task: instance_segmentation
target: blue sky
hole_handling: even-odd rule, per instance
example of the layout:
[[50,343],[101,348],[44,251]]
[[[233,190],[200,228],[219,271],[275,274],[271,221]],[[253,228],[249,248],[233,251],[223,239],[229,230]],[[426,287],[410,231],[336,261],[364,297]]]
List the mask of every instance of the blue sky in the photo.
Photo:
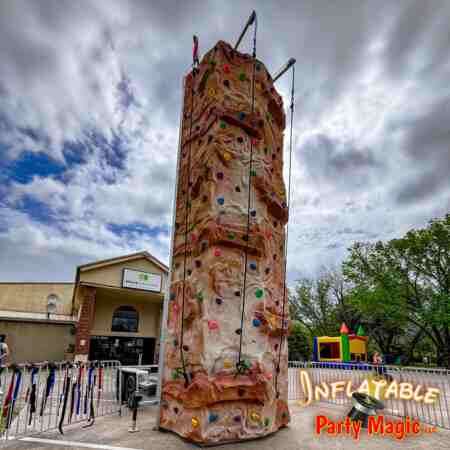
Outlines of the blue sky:
[[[182,76],[190,65],[192,33],[200,36],[200,50],[203,54],[220,39],[234,41],[255,3],[144,1],[17,1],[0,3],[0,273],[1,281],[73,281],[76,265],[145,249],[167,263],[174,187]],[[282,9],[268,0],[256,4],[259,19],[258,55],[273,72],[291,56],[297,58],[296,113],[294,124],[294,184],[288,261],[290,282],[301,276],[314,276],[324,267],[337,266],[354,240],[373,241],[402,235],[412,227],[423,227],[430,218],[443,216],[450,208],[450,43],[449,39],[450,3],[441,0],[400,2],[349,0],[343,3],[320,1],[287,2]],[[282,79],[278,86],[287,101],[288,79]],[[245,41],[242,48],[250,51],[250,43]]]

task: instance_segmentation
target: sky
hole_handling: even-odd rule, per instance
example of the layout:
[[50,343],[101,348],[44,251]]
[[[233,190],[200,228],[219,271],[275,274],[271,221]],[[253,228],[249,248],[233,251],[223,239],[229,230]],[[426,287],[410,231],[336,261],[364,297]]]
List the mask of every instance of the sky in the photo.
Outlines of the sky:
[[[253,8],[258,14],[257,55],[273,74],[290,57],[296,58],[296,91],[293,142],[293,186],[289,232],[288,263],[289,284],[301,277],[316,277],[324,267],[338,267],[352,242],[386,240],[401,236],[412,228],[424,227],[430,219],[444,216],[450,209],[450,1],[416,1],[348,0],[336,2],[322,0],[238,2],[210,1],[119,1],[13,0],[0,3],[0,281],[74,281],[76,265],[143,250],[168,263],[177,152],[182,78],[191,65],[192,34],[198,34],[203,55],[220,39],[234,43]],[[289,106],[289,75],[276,84]],[[239,49],[250,53],[251,43],[248,35]],[[285,139],[285,159],[289,140]]]

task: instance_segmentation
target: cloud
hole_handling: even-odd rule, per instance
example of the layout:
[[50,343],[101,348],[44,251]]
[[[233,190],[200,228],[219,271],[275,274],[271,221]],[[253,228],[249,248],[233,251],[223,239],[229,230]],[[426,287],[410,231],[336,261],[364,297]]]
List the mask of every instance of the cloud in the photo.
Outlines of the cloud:
[[[253,2],[192,1],[60,1],[32,2],[19,0],[0,3],[0,173],[0,280],[72,279],[75,264],[144,249],[167,261],[174,187],[182,77],[191,64],[191,40],[194,33],[200,36],[200,50],[203,54],[221,38],[234,42],[254,6]],[[346,1],[345,7],[339,2],[304,1],[282,6],[267,0],[257,3],[258,21],[257,55],[273,73],[290,57],[296,57],[296,102],[291,214],[288,268],[290,282],[303,275],[316,275],[322,266],[339,264],[354,240],[390,239],[450,210],[449,99],[450,58],[449,43],[450,6],[447,1],[379,2]],[[290,87],[287,75],[276,84],[287,101]],[[247,35],[241,49],[250,51],[251,43]]]

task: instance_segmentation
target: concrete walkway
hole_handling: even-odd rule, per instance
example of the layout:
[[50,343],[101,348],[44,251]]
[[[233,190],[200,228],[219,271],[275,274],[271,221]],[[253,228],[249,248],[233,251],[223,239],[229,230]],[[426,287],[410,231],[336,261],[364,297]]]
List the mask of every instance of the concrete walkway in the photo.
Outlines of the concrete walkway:
[[[280,431],[274,435],[258,440],[237,444],[232,444],[218,447],[223,449],[261,450],[338,449],[348,449],[352,448],[389,450],[394,449],[450,449],[450,430],[437,429],[435,433],[408,436],[402,442],[390,437],[370,437],[363,431],[358,442],[350,436],[331,437],[326,435],[317,436],[314,431],[315,417],[322,414],[333,420],[342,420],[348,409],[332,405],[318,404],[304,408],[291,404],[292,421],[289,427]],[[96,423],[92,428],[82,429],[80,425],[74,425],[67,428],[64,437],[56,432],[49,432],[35,436],[38,440],[16,440],[7,442],[7,448],[17,450],[40,449],[50,450],[61,449],[83,449],[88,448],[107,449],[174,450],[192,449],[197,447],[182,440],[172,433],[164,433],[153,430],[155,422],[155,407],[147,407],[140,412],[138,420],[140,432],[132,434],[127,432],[129,424],[129,416],[124,417],[112,416],[98,419]]]

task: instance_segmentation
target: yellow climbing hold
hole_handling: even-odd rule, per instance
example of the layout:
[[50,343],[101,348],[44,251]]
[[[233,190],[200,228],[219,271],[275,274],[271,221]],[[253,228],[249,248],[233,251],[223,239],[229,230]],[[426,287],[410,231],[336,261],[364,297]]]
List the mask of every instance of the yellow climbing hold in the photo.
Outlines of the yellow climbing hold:
[[259,422],[261,419],[261,417],[259,413],[255,411],[254,411],[250,413],[250,417],[252,421],[257,422]]
[[228,152],[224,152],[223,155],[224,160],[226,161],[230,161],[232,159],[232,155]]
[[200,422],[198,418],[194,417],[191,420],[192,426],[193,428],[197,428],[200,424]]
[[208,91],[208,95],[211,96],[211,97],[216,95],[216,90],[213,88],[209,88]]
[[233,362],[231,360],[227,359],[226,359],[223,361],[223,365],[225,369],[229,369],[233,367]]

